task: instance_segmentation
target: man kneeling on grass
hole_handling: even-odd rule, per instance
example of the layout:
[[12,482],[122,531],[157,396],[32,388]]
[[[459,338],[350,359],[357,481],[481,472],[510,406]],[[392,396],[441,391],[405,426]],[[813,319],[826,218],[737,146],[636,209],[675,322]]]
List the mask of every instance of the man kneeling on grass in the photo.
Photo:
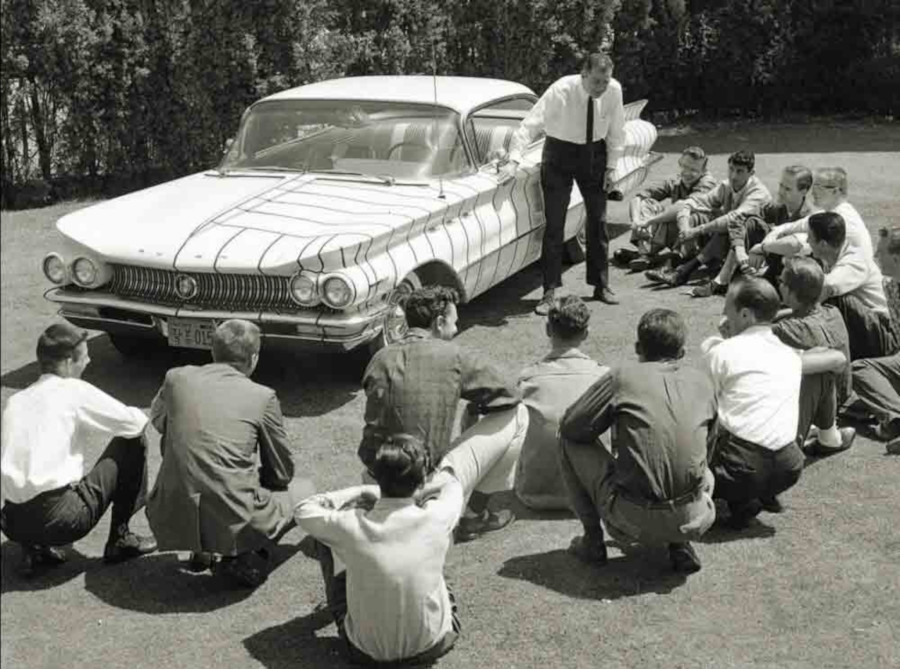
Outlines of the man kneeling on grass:
[[[511,431],[523,438],[527,423],[527,411],[523,406],[486,416],[479,423],[483,431],[474,432],[444,457],[435,474],[425,481],[431,467],[429,451],[418,438],[410,435],[380,436],[370,469],[378,485],[364,485],[314,496],[298,504],[294,514],[300,527],[316,539],[328,603],[351,660],[362,663],[383,662],[425,663],[436,659],[451,650],[461,630],[454,599],[444,580],[443,571],[454,528],[479,477],[504,464],[507,445],[492,435]],[[346,570],[335,576],[334,554],[346,565]]]
[[[585,536],[574,539],[569,551],[585,561],[603,564],[607,558],[601,519],[613,538],[645,544],[667,544],[673,569],[687,573],[699,571],[701,564],[689,541],[700,537],[715,521],[715,507],[712,500],[713,477],[707,466],[707,435],[717,413],[712,384],[704,373],[683,363],[685,332],[683,318],[671,310],[655,309],[644,314],[638,324],[636,350],[640,363],[626,365],[605,375],[568,409],[561,423],[561,466],[572,506],[584,526]],[[598,437],[612,427],[612,454]]]

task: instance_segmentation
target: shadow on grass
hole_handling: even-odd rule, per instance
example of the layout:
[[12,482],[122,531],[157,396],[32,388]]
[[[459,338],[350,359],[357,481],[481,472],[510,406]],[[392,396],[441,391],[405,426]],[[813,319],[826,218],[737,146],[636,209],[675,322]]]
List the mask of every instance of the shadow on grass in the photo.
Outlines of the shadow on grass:
[[[235,586],[225,578],[208,572],[192,573],[186,569],[175,553],[153,554],[137,560],[117,565],[105,565],[85,571],[85,589],[106,603],[117,608],[151,614],[200,613],[218,610],[243,600],[253,594],[254,590]],[[272,550],[272,571],[299,551],[299,546],[279,545]]]
[[342,655],[343,641],[337,636],[320,636],[317,632],[331,625],[333,620],[329,610],[323,607],[308,614],[258,632],[243,640],[243,644],[249,654],[258,662],[268,669],[292,669],[296,667],[353,667]]
[[685,583],[685,576],[672,571],[664,551],[643,550],[623,557],[611,557],[605,566],[593,566],[585,564],[562,549],[508,559],[497,573],[503,577],[527,581],[577,599],[612,600],[649,593],[666,594]]
[[763,522],[758,518],[754,518],[747,527],[740,530],[735,530],[723,525],[719,520],[696,542],[706,544],[719,544],[745,540],[765,539],[773,537],[776,532],[775,528]]
[[39,568],[33,577],[25,577],[19,573],[22,563],[23,556],[21,546],[15,542],[7,540],[0,547],[0,593],[17,592],[30,592],[50,589],[64,584],[93,568],[98,567],[101,563],[100,558],[90,558],[71,547],[66,549],[68,561],[57,566]]
[[[313,355],[264,349],[260,357],[260,363],[252,378],[257,382],[275,389],[281,402],[283,414],[289,418],[321,416],[350,402],[359,391],[364,365],[360,354],[338,354],[332,353]],[[203,351],[164,349],[149,352],[141,358],[122,356],[112,345],[108,337],[102,335],[90,339],[88,344],[91,361],[82,378],[129,406],[149,407],[169,368],[182,365],[203,365],[211,361],[210,355]],[[41,371],[36,361],[0,376],[0,386],[15,389],[24,389],[39,378]]]

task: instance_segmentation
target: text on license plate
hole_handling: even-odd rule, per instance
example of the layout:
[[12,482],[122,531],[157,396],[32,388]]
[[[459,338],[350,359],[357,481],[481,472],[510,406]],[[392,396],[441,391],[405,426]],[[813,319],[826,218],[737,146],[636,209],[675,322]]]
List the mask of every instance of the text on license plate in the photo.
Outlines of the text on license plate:
[[214,328],[213,323],[209,321],[172,318],[168,318],[168,345],[176,347],[206,349],[211,349]]

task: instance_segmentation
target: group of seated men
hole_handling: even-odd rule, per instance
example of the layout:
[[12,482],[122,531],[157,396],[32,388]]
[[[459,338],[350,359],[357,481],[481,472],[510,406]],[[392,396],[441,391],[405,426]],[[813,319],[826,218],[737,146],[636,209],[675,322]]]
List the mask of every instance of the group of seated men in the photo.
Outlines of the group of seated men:
[[[253,323],[231,319],[215,328],[211,364],[171,368],[151,405],[150,418],[80,379],[89,359],[86,333],[64,322],[49,326],[37,343],[41,378],[9,400],[2,420],[2,530],[23,548],[27,574],[66,560],[65,547],[91,532],[111,504],[113,517],[103,559],[118,563],[160,549],[190,553],[187,568],[217,572],[241,585],[255,588],[268,578],[270,548],[296,524],[313,537],[330,609],[349,656],[357,662],[429,661],[451,650],[461,629],[454,597],[443,577],[448,547],[506,527],[515,519],[509,505],[490,502],[495,493],[512,490],[529,508],[573,510],[584,530],[568,547],[574,557],[599,566],[607,561],[606,533],[615,543],[665,547],[673,569],[686,575],[702,568],[692,543],[716,521],[716,498],[724,501],[726,526],[740,531],[761,511],[780,512],[778,495],[799,481],[806,455],[832,454],[850,447],[856,431],[837,427],[838,410],[854,390],[879,421],[879,434],[900,452],[900,354],[853,358],[853,326],[840,309],[821,302],[834,299],[827,279],[850,250],[842,215],[826,212],[810,216],[806,228],[815,259],[800,256],[783,262],[775,285],[762,276],[742,275],[727,284],[720,334],[702,343],[703,361],[699,367],[685,363],[686,326],[680,314],[668,309],[650,309],[638,321],[634,362],[608,367],[578,350],[589,335],[589,309],[574,295],[555,300],[545,318],[549,352],[510,383],[495,365],[456,343],[458,294],[452,289],[430,285],[414,291],[405,302],[409,332],[374,356],[364,374],[365,424],[359,448],[363,484],[317,495],[309,479],[297,474],[276,391],[250,380],[260,354],[260,332]],[[162,460],[156,482],[147,494],[146,424],[159,431]],[[878,251],[887,272],[900,268],[900,229],[883,235]],[[89,435],[112,437],[95,466],[84,472]],[[144,506],[154,537],[136,535],[128,528],[131,517]],[[765,253],[786,247],[790,236],[765,237]],[[454,436],[461,400],[466,404],[459,436]]]

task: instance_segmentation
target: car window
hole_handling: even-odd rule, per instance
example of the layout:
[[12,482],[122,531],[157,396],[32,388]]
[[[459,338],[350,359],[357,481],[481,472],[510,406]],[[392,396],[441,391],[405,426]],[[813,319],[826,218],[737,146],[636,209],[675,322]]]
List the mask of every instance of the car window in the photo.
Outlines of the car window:
[[243,119],[239,132],[219,168],[224,169],[271,169],[322,172],[352,172],[405,179],[424,179],[458,173],[469,167],[459,130],[459,116],[451,110],[423,105],[409,105],[376,102],[287,100],[262,103],[251,108]]

